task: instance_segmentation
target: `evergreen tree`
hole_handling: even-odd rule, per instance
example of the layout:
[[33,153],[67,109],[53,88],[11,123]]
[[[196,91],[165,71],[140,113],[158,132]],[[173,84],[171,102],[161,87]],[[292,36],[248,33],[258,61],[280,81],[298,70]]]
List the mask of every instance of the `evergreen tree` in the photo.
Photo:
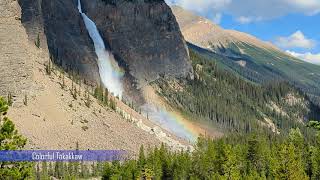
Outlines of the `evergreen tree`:
[[[22,149],[25,145],[27,140],[25,138],[18,134],[18,132],[15,128],[14,124],[9,118],[5,116],[8,110],[8,105],[6,101],[5,101],[3,97],[0,97],[0,150],[18,150]],[[32,163],[20,162],[0,162],[0,179],[25,179],[31,176],[32,168]]]
[[40,48],[40,35],[38,33],[37,38],[35,41],[35,46],[38,48]]
[[2,98],[4,97],[0,97],[0,118],[2,118],[2,115],[6,115],[9,108],[8,103]]
[[231,146],[232,145],[227,145],[224,147],[225,155],[225,163],[223,164],[224,178],[231,180],[231,179],[234,180],[241,179],[239,167],[239,161],[237,158],[237,156]]
[[143,169],[145,165],[146,161],[145,156],[144,147],[142,144],[139,151],[138,166],[139,168]]
[[320,132],[317,137],[317,142],[315,146],[311,148],[311,153],[312,169],[312,178],[313,180],[317,180],[320,179]]
[[43,163],[42,161],[41,168],[41,178],[39,179],[44,180],[49,180],[48,169],[47,163],[45,160]]
[[265,168],[264,166],[265,162],[265,160],[263,156],[263,151],[261,143],[257,138],[258,137],[254,136],[248,142],[247,162],[248,163],[247,168],[247,173],[249,174],[257,172],[258,174],[263,176]]
[[274,178],[278,179],[299,180],[308,179],[304,171],[304,166],[303,168],[302,160],[300,155],[295,153],[297,151],[296,150],[293,144],[282,144],[279,149],[275,158],[278,158],[278,163],[275,168],[274,166],[276,173]]

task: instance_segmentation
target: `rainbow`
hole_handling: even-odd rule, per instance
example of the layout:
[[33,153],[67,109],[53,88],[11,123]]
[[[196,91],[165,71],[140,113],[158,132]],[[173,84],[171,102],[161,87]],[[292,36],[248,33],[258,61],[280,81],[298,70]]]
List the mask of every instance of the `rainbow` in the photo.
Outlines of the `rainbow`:
[[[94,44],[96,54],[98,58],[99,73],[104,87],[108,89],[114,96],[117,96],[121,99],[124,91],[122,81],[123,77],[125,73],[123,69],[120,68],[114,58],[113,54],[106,49],[105,44],[95,24],[86,14],[82,12],[81,2],[82,1],[78,0],[78,10],[82,17],[89,34]],[[192,142],[196,141],[199,134],[205,134],[204,130],[198,126],[182,117],[180,114],[174,111],[169,111],[160,103],[162,99],[156,96],[153,90],[151,90],[152,94],[156,101],[159,100],[158,102],[152,103],[146,103],[144,111],[150,119],[158,123],[160,126],[182,138],[186,139]],[[151,104],[158,104],[157,106]]]
[[206,134],[206,131],[202,128],[194,123],[186,119],[179,113],[174,111],[170,111],[163,107],[157,107],[153,105],[148,104],[143,106],[143,110],[148,118],[154,121],[167,131],[171,132],[179,137],[187,140],[192,143],[196,142],[196,141],[200,134]]

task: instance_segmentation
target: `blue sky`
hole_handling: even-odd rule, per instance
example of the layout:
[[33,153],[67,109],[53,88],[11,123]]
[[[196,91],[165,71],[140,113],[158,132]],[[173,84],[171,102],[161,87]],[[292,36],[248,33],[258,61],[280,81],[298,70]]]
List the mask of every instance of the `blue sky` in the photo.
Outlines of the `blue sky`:
[[265,41],[269,41],[285,51],[299,58],[319,65],[320,63],[320,0],[195,0],[165,0],[169,4],[175,4],[192,11],[199,15],[206,17],[210,19],[226,29],[233,29],[251,34]]

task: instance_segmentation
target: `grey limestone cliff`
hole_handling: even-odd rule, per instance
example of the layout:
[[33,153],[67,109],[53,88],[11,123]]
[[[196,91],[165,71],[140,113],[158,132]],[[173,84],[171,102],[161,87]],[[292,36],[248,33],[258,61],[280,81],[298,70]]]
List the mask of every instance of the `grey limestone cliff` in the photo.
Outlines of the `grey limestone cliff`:
[[[142,0],[119,0],[115,1],[103,0],[82,0],[82,6],[84,11],[96,24],[108,47],[114,55],[120,67],[126,70],[126,83],[139,85],[140,86],[150,82],[161,76],[193,77],[192,69],[185,41],[181,33],[175,18],[169,6],[162,0],[157,1],[153,0],[144,1]],[[56,64],[60,65],[66,69],[79,72],[82,76],[91,81],[99,81],[99,76],[93,44],[84,25],[83,21],[77,9],[77,0],[20,0],[19,2],[22,9],[22,21],[27,30],[29,37],[34,40],[38,34],[44,33],[42,39],[46,39],[48,49]]]
[[127,67],[130,74],[137,79],[140,84],[152,81],[156,79],[160,76],[192,77],[192,69],[189,60],[188,52],[185,42],[175,18],[169,6],[164,1],[158,0],[149,1],[137,0],[130,1],[126,0],[119,0],[115,1],[111,0],[82,0],[83,9],[89,17],[95,21],[102,35],[113,53],[122,64]]

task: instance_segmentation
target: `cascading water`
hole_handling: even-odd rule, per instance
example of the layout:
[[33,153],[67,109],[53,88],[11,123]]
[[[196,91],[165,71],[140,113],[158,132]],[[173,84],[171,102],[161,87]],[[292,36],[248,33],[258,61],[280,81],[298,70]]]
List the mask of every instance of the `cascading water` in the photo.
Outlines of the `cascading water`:
[[[112,54],[106,50],[104,42],[95,24],[92,20],[88,18],[86,14],[82,12],[81,2],[78,0],[78,9],[83,19],[90,36],[94,43],[95,51],[98,58],[98,63],[101,80],[104,86],[112,93],[116,96],[122,97],[123,91],[121,79],[122,79],[122,75],[121,71],[114,58]],[[195,140],[196,135],[192,134],[183,123],[179,122],[179,118],[176,117],[168,112],[164,109],[151,105],[143,105],[142,109],[153,121],[160,125],[164,128],[170,131],[183,138],[193,141]]]
[[121,79],[122,79],[122,73],[112,54],[106,50],[104,42],[95,24],[92,20],[88,18],[86,14],[82,12],[82,9],[80,0],[78,0],[78,9],[84,21],[87,31],[88,29],[89,35],[94,43],[95,51],[98,58],[99,73],[101,78],[101,80],[105,88],[107,88],[110,92],[114,94],[114,96],[118,96],[121,100],[123,92],[123,91]]

